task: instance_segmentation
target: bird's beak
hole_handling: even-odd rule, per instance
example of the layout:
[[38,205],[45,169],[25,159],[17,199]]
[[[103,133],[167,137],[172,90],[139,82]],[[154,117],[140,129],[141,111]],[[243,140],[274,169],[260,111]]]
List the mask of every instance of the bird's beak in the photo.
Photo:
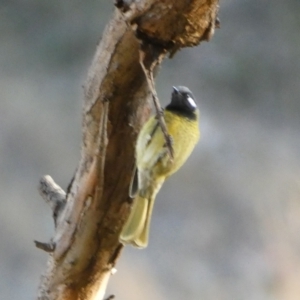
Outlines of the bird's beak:
[[174,86],[173,85],[173,90],[177,95],[179,92],[179,90]]

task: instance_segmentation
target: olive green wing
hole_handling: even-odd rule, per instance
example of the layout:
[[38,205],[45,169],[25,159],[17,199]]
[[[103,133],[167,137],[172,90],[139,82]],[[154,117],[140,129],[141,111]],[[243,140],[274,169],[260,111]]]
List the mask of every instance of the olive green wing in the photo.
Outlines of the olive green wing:
[[165,145],[165,140],[159,124],[155,117],[151,117],[142,129],[140,133],[137,141],[136,156],[136,161],[139,171],[143,171],[152,170],[160,158],[164,156],[167,152],[167,149]]

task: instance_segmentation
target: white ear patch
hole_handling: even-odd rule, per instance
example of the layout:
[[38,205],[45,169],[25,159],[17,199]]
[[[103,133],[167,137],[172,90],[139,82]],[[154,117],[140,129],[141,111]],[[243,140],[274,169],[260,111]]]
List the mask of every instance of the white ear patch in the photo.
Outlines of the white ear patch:
[[188,95],[187,98],[188,101],[192,107],[196,108],[197,106],[194,100],[191,96]]

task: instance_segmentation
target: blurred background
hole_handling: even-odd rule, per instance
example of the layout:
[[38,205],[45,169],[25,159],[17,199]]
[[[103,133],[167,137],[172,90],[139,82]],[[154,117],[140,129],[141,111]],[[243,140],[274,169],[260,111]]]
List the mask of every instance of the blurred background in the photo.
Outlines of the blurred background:
[[[164,104],[168,102],[172,85],[186,85],[194,92],[201,110],[201,141],[185,166],[165,184],[157,199],[152,225],[149,247],[142,251],[127,247],[118,263],[118,272],[112,277],[107,292],[123,300],[199,299],[204,300],[300,300],[300,294],[300,91],[300,37],[299,0],[279,0],[267,1],[251,0],[237,1],[227,0],[220,3],[221,29],[217,30],[211,42],[177,53],[172,60],[165,61],[157,80],[158,94]],[[40,274],[45,270],[47,255],[34,247],[33,240],[48,241],[54,232],[50,210],[38,194],[36,187],[40,176],[50,174],[64,189],[68,184],[78,163],[81,133],[82,86],[102,32],[114,9],[112,1],[36,1],[4,1],[0,4],[0,187],[1,191],[0,214],[0,299],[35,299]]]

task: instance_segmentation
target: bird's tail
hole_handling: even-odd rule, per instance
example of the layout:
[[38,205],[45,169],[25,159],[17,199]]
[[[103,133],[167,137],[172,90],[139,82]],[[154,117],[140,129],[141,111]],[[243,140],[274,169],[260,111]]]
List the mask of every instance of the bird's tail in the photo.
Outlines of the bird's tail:
[[138,195],[134,200],[132,208],[129,217],[124,226],[121,233],[120,237],[120,241],[125,244],[131,244],[136,247],[143,248],[147,247],[148,243],[150,222],[154,203],[154,198],[150,196],[150,199],[145,198]]

